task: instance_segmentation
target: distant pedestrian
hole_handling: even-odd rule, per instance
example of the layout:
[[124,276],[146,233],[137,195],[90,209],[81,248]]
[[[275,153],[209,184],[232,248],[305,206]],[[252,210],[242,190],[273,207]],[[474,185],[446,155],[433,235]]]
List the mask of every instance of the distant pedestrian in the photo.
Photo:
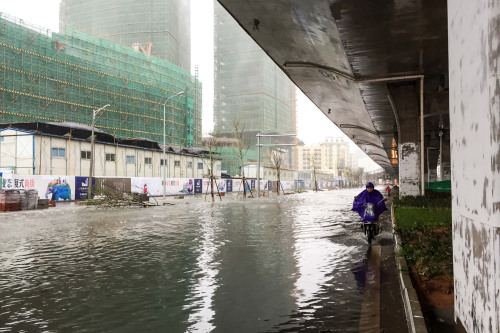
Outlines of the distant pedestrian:
[[391,189],[389,185],[388,185],[385,190],[387,194],[388,197],[390,197]]
[[147,184],[145,184],[143,189],[143,193],[145,194],[149,193],[148,192]]

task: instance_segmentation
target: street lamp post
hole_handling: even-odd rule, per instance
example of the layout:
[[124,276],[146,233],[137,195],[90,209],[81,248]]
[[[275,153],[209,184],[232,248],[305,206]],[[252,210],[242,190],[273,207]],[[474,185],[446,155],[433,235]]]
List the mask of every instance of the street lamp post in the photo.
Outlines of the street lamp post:
[[167,198],[166,197],[166,105],[171,98],[181,95],[186,94],[184,93],[186,92],[182,91],[176,94],[171,96],[167,98],[163,106],[163,199]]
[[106,105],[96,110],[93,110],[92,122],[91,141],[91,147],[90,166],[89,175],[88,182],[89,180],[88,191],[88,199],[92,199],[92,183],[94,171],[94,147],[95,143],[94,139],[95,125],[95,119],[97,114],[111,105],[107,104]]

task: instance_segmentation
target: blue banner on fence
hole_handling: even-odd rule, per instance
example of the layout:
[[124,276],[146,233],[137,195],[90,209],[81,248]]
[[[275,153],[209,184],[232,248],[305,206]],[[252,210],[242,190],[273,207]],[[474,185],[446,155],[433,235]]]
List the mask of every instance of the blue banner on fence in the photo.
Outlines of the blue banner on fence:
[[194,193],[201,193],[203,192],[202,187],[202,183],[203,185],[202,179],[196,179],[194,180],[195,184]]
[[226,190],[228,192],[232,192],[232,187],[233,183],[232,179],[227,179]]
[[[79,200],[86,199],[88,195],[88,177],[84,177],[76,176],[75,179],[75,200]],[[93,185],[95,185],[95,179],[93,179]]]

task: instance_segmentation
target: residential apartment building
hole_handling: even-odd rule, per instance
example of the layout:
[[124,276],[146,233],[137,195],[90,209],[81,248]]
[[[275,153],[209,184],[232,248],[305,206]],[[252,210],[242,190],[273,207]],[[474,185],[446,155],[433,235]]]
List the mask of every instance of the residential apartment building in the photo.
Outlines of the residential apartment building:
[[298,160],[300,170],[312,170],[314,165],[316,171],[333,174],[338,177],[343,169],[355,168],[354,154],[350,153],[349,143],[342,138],[326,138],[325,142],[318,145],[310,146],[298,146]]

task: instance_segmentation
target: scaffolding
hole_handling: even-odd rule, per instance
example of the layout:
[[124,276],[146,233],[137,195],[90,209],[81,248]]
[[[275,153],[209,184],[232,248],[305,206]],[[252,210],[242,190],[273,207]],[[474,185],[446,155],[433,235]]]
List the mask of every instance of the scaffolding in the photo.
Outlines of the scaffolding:
[[74,122],[88,125],[92,124],[92,111],[106,104],[111,104],[96,123],[96,127],[116,136],[124,138],[146,138],[159,142],[163,141],[163,104],[168,97],[181,91],[186,92],[183,96],[172,98],[166,106],[167,140],[169,144],[188,147],[201,145],[201,113],[198,107],[201,97],[201,83],[186,71],[166,61],[72,29],[68,27],[64,35],[28,25],[22,21],[0,13],[0,123],[37,121]]

